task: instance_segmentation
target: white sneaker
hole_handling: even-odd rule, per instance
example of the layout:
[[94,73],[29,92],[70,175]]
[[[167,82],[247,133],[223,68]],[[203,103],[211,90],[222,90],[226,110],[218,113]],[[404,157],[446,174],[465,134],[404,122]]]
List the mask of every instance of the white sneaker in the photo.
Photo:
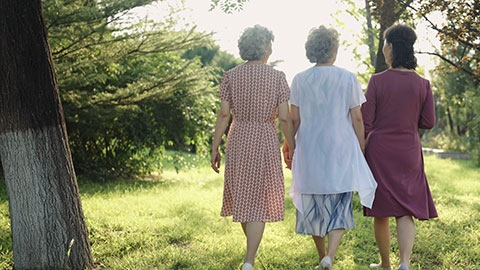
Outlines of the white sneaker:
[[391,267],[383,267],[382,268],[381,263],[376,264],[374,263],[373,263],[368,267],[372,268],[376,268],[386,270],[391,270]]
[[252,270],[254,269],[252,265],[248,263],[244,263],[242,267],[242,270]]
[[401,263],[400,264],[398,268],[398,270],[409,270],[409,267],[407,263],[403,262]]
[[326,256],[321,260],[320,265],[320,269],[323,270],[333,270],[332,262],[330,257],[328,256]]

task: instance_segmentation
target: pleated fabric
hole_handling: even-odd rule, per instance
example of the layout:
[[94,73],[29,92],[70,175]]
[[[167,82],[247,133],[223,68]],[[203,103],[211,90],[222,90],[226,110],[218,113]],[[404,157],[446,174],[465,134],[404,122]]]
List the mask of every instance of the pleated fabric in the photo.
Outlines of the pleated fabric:
[[296,233],[300,234],[324,237],[331,231],[335,229],[350,229],[354,228],[354,221],[352,209],[352,204],[353,192],[345,192],[347,193],[331,194],[325,194],[321,195],[317,194],[302,194],[302,202],[305,210],[303,214],[297,210],[296,213]]

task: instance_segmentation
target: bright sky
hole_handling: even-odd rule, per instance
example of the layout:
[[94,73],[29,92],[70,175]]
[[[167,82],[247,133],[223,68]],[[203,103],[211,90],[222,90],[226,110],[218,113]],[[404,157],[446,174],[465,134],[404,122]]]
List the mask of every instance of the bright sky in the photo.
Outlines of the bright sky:
[[[276,68],[285,72],[289,81],[298,73],[312,66],[305,56],[304,45],[310,29],[320,25],[324,25],[335,28],[340,34],[340,39],[351,43],[355,42],[354,35],[361,33],[362,23],[357,21],[350,15],[345,12],[340,13],[337,18],[346,24],[345,30],[340,28],[332,15],[341,10],[345,10],[346,6],[342,1],[337,0],[251,0],[246,3],[242,11],[231,14],[226,14],[218,9],[209,12],[211,0],[183,0],[186,10],[181,12],[178,16],[186,23],[195,23],[200,31],[214,32],[214,38],[221,49],[239,57],[237,42],[240,35],[245,28],[258,24],[266,27],[273,31],[275,38],[273,45],[273,53],[268,61],[283,60]],[[363,72],[363,68],[354,60],[352,52],[353,48],[341,45],[335,65],[345,68],[354,72]],[[415,46],[415,50],[432,51],[432,42],[436,47],[435,33],[424,25],[417,25],[418,40]],[[166,3],[160,3],[147,8],[137,9],[135,13],[140,16],[147,14],[150,18],[161,20],[167,12]],[[433,68],[434,63],[430,56],[417,55],[419,64],[425,66],[426,70]],[[367,56],[367,48],[365,44],[358,47],[359,52],[364,52]],[[168,0],[168,4],[178,6],[178,0]],[[363,0],[355,0],[360,5],[365,5]]]

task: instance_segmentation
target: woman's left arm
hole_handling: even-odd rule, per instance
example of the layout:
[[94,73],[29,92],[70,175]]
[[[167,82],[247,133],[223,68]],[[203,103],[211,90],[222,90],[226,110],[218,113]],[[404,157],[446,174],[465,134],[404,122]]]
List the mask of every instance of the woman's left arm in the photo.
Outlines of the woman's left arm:
[[363,119],[361,110],[361,106],[357,106],[355,107],[350,109],[350,113],[352,120],[354,129],[361,148],[362,152],[365,153],[365,135]]
[[424,129],[430,129],[434,127],[436,119],[435,118],[435,109],[432,91],[429,82],[427,82],[427,93],[426,98],[423,105],[419,121],[419,128]]
[[230,119],[230,105],[228,101],[222,100],[220,105],[220,109],[217,117],[213,143],[212,142],[211,163],[212,168],[215,172],[219,173],[221,157],[219,150],[219,146],[221,142],[222,138]]

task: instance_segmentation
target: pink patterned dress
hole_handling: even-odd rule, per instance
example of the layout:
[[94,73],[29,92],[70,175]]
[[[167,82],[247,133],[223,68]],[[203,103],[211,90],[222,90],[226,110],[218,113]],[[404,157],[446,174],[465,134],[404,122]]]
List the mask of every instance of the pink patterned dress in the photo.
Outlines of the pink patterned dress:
[[289,88],[284,73],[262,64],[244,64],[225,72],[220,85],[219,96],[221,100],[228,101],[233,115],[233,121],[229,130],[226,145],[225,169],[223,202],[221,216],[233,216],[233,222],[273,222],[282,221],[284,217],[284,182],[281,159],[279,140],[275,121],[278,104],[289,101]]

